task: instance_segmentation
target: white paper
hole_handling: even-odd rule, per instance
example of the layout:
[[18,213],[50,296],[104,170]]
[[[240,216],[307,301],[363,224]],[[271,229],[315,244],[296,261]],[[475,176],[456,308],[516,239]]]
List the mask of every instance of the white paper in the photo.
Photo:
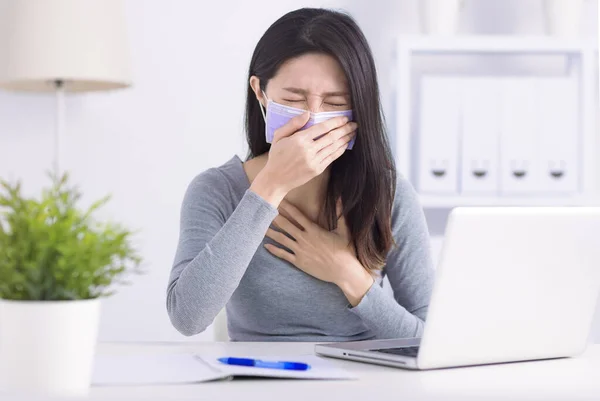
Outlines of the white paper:
[[337,367],[330,362],[314,355],[309,355],[296,357],[250,356],[250,358],[272,361],[288,361],[308,363],[312,367],[306,371],[299,371],[259,368],[228,365],[222,363],[215,357],[209,357],[190,354],[169,354],[165,355],[96,355],[92,381],[93,385],[135,385],[176,384],[197,383],[231,378],[236,376],[241,377],[338,380],[357,378],[352,374]]
[[213,358],[198,356],[198,358],[202,360],[208,365],[230,376],[239,377],[257,377],[274,378],[340,380],[347,379],[356,379],[356,376],[345,370],[337,367],[329,361],[313,355],[307,355],[305,356],[296,356],[292,357],[288,356],[259,356],[243,357],[270,361],[286,361],[306,363],[310,365],[311,369],[303,371],[286,370],[228,365],[219,362],[217,358]]
[[96,355],[92,381],[93,385],[139,385],[162,384],[179,384],[212,381],[227,378],[228,374],[215,369],[204,363],[193,355],[189,354],[169,354],[165,355]]

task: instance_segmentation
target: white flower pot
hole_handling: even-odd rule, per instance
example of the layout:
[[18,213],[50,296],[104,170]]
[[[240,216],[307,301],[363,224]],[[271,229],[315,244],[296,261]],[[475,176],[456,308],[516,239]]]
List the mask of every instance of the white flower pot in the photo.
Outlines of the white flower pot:
[[91,380],[100,313],[100,300],[63,301],[14,301],[0,300],[0,392],[12,394],[35,394],[47,396],[84,396],[88,394]]
[[583,0],[545,0],[545,9],[546,25],[548,34],[556,36],[569,37],[577,37],[580,33],[581,22],[582,16]]
[[453,35],[457,33],[460,13],[464,0],[419,0],[419,10],[421,18],[421,25],[424,33],[435,35]]

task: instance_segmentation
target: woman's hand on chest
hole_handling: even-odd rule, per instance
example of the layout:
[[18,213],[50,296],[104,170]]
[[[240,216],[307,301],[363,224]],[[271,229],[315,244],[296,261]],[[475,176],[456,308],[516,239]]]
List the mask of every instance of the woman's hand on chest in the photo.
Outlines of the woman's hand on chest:
[[344,293],[352,306],[356,306],[373,284],[373,278],[356,258],[355,251],[350,235],[343,216],[339,219],[337,228],[329,232],[311,221],[297,208],[285,200],[280,204],[280,209],[298,223],[300,228],[281,213],[274,220],[275,224],[283,233],[269,228],[266,235],[274,241],[290,249],[293,253],[271,244],[265,244],[265,248],[274,255],[291,263],[306,273],[320,280],[336,284]]

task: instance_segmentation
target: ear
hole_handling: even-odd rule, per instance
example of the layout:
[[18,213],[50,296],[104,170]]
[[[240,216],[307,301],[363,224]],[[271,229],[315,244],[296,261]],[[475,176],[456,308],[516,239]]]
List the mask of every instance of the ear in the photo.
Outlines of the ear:
[[254,92],[257,99],[264,106],[262,107],[266,107],[266,100],[264,96],[260,87],[260,80],[259,78],[255,76],[251,76],[250,80],[249,82],[250,86]]

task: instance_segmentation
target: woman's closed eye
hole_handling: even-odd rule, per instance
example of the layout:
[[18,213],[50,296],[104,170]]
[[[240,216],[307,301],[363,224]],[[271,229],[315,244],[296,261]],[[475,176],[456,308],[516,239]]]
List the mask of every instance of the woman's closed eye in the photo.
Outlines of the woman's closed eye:
[[349,108],[349,99],[345,96],[329,96],[331,97],[326,97],[324,100],[324,104],[325,106],[334,107],[340,107]]
[[[339,108],[344,109],[349,108],[349,106],[347,102],[334,101],[325,101],[327,102],[323,102],[323,106],[331,108]],[[285,102],[289,104],[306,104],[307,100],[305,99],[282,99],[284,103]]]

